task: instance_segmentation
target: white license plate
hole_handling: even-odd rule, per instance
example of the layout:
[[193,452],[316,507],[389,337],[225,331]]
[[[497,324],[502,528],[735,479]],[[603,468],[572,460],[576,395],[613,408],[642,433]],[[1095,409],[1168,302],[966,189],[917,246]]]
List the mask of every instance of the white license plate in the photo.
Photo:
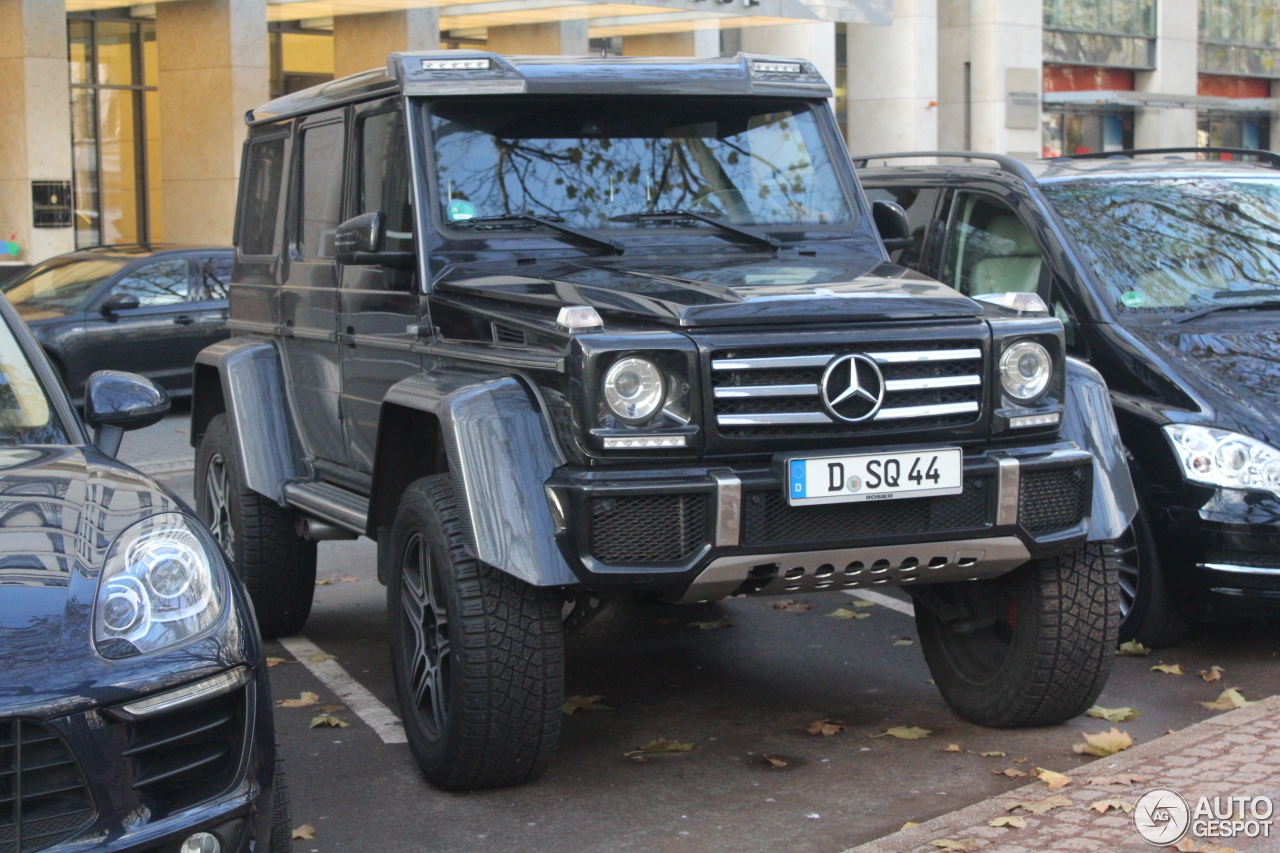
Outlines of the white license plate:
[[787,459],[787,501],[793,506],[961,494],[963,490],[963,457],[960,448],[940,448],[917,451]]

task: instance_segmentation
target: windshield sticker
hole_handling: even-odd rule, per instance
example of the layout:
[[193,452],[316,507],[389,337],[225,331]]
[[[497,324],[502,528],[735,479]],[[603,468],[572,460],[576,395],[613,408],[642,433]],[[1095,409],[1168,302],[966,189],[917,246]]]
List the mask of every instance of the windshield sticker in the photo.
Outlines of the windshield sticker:
[[476,214],[475,208],[470,202],[460,199],[456,199],[449,202],[447,212],[450,221],[460,221],[473,219]]
[[1146,301],[1144,295],[1136,291],[1127,291],[1121,295],[1121,301],[1126,307],[1133,308],[1141,307]]

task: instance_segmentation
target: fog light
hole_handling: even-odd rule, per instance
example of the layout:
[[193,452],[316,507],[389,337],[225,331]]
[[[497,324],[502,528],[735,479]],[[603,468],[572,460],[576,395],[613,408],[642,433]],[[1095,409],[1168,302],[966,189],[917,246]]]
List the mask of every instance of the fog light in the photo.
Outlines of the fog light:
[[180,848],[180,853],[221,853],[221,844],[215,835],[205,832],[198,832],[187,837],[183,842]]

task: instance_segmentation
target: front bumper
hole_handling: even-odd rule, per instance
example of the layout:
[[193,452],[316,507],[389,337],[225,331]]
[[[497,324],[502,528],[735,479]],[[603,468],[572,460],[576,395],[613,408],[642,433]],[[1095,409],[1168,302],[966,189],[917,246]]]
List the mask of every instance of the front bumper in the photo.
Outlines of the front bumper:
[[1092,497],[1092,456],[1067,441],[1049,446],[966,453],[962,495],[793,508],[785,501],[783,480],[778,465],[731,465],[659,470],[559,469],[547,483],[560,549],[583,586],[600,592],[656,592],[673,599],[698,600],[745,592],[773,593],[916,583],[997,576],[1030,559],[1062,553],[1085,540]]

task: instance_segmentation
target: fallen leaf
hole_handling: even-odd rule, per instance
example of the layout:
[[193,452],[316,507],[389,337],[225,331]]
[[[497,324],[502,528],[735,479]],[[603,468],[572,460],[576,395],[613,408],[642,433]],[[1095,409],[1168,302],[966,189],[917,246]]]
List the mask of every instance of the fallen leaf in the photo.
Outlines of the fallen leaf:
[[1106,757],[1133,747],[1132,737],[1127,732],[1122,732],[1113,726],[1109,731],[1095,734],[1085,734],[1086,743],[1073,745],[1073,751],[1079,754],[1086,754],[1098,757]]
[[1026,828],[1027,824],[1026,819],[1017,815],[1005,815],[993,819],[988,822],[989,825],[995,827]]
[[1221,692],[1217,700],[1210,702],[1201,702],[1200,704],[1206,708],[1212,710],[1231,710],[1244,707],[1252,703],[1247,700],[1234,688],[1230,688]]
[[1088,807],[1102,814],[1106,814],[1111,809],[1127,813],[1131,813],[1135,807],[1131,804],[1118,798],[1095,801]]
[[870,614],[861,612],[854,611],[843,608],[839,608],[831,613],[826,614],[827,617],[847,620],[850,619],[864,619],[869,618]]
[[349,727],[349,723],[336,717],[325,715],[313,717],[308,728],[315,728],[324,726],[340,728],[344,728]]
[[899,831],[903,831],[922,825],[918,822],[906,821],[902,826]]
[[336,659],[333,655],[325,653],[317,653],[308,656],[306,659],[308,662],[317,663]]
[[979,842],[974,839],[950,840],[952,839],[941,839],[928,842],[932,845],[950,853],[968,853],[979,849]]
[[1160,664],[1151,667],[1151,671],[1177,675],[1185,674],[1185,671],[1181,664]]
[[334,580],[330,578],[315,581],[315,586],[322,586],[331,584]]
[[565,698],[562,708],[564,715],[571,715],[580,710],[589,711],[610,711],[614,709],[602,703],[604,697],[600,695],[585,696],[575,695]]
[[701,630],[711,630],[734,627],[733,623],[727,618],[723,618],[715,621],[697,621],[689,623],[690,627],[695,627]]
[[1188,836],[1176,843],[1172,848],[1183,853],[1239,853],[1235,848],[1217,845],[1210,842],[1195,839]]
[[689,752],[694,746],[693,742],[684,742],[670,741],[662,737],[659,737],[634,750],[624,753],[625,757],[642,758],[648,755],[670,753]]
[[339,579],[339,582],[344,583],[352,583],[359,582],[360,578],[352,576],[344,576]]
[[779,769],[787,766],[788,761],[784,759],[764,755],[763,756],[772,768]]
[[1004,770],[997,770],[992,772],[996,775],[1004,775],[1010,778],[1024,777],[1028,775],[1026,772],[1011,767]]
[[974,754],[983,757],[1006,757],[1007,753],[999,751],[993,751],[981,752],[969,751],[969,754]]
[[835,720],[824,718],[812,722],[807,728],[808,733],[815,735],[832,736],[846,730],[846,723],[841,720]]
[[893,646],[910,646],[914,645],[914,640],[907,638],[902,638],[894,641]]
[[803,613],[812,609],[812,604],[804,602],[800,602],[789,599],[771,602],[772,609],[786,612]]
[[294,663],[298,661],[281,657],[267,657],[266,662],[268,667],[274,667],[280,664]]
[[1126,707],[1110,709],[1095,705],[1086,711],[1086,715],[1096,718],[1104,719],[1113,722],[1122,722],[1132,720],[1137,718],[1142,714],[1135,709]]
[[1116,656],[1148,656],[1153,650],[1136,641],[1131,641],[1121,644],[1116,651]]
[[1214,664],[1209,670],[1200,670],[1198,674],[1206,682],[1214,682],[1220,680],[1225,669]]
[[875,602],[859,599],[851,602],[852,606],[859,608],[870,608],[875,606]]
[[1074,802],[1068,797],[1061,795],[1055,795],[1036,801],[1024,801],[1006,804],[1006,810],[1011,811],[1019,808],[1030,813],[1040,815],[1057,808],[1073,806]]
[[298,699],[286,699],[277,703],[277,707],[290,708],[306,707],[317,704],[319,700],[318,694],[307,691],[303,691]]
[[882,733],[877,735],[870,735],[874,737],[891,736],[900,739],[910,740],[926,738],[931,734],[931,730],[913,726],[911,727],[893,727]]
[[321,714],[332,714],[346,709],[344,705],[322,705],[317,708],[316,711]]
[[292,840],[313,840],[315,830],[313,826],[309,824],[305,824],[292,830]]
[[1033,772],[1041,781],[1046,783],[1051,790],[1054,790],[1068,786],[1071,782],[1070,777],[1060,773],[1042,768],[1036,767]]
[[1088,785],[1100,786],[1123,785],[1127,786],[1136,783],[1146,783],[1150,779],[1129,774],[1119,774],[1111,776],[1093,777],[1088,780]]
[[948,752],[955,752],[957,753],[962,751],[961,747],[957,744],[951,744],[941,751]]

